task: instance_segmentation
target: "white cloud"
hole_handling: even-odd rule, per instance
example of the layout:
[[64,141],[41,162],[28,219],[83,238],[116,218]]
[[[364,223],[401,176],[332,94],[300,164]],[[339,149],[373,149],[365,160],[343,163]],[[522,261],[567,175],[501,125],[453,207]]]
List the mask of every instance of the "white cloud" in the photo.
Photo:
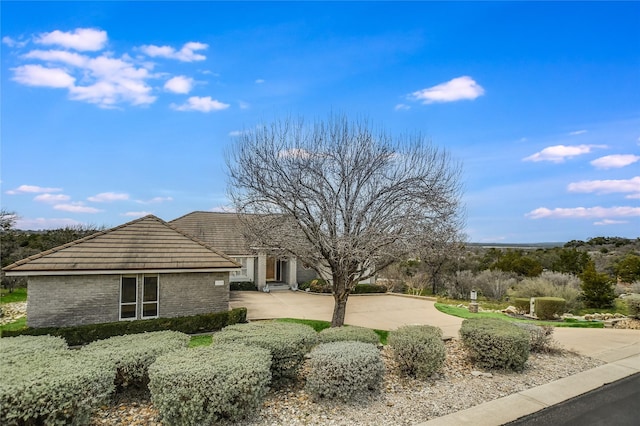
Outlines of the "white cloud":
[[405,104],[399,103],[401,104],[397,104],[394,108],[394,110],[398,111],[403,110],[409,110],[411,107]]
[[23,55],[24,58],[31,59],[35,59],[52,62],[60,62],[77,67],[85,67],[88,63],[90,58],[88,56],[72,52],[60,50],[33,50]]
[[550,209],[542,207],[534,210],[526,214],[525,216],[532,219],[549,218],[576,218],[580,219],[585,218],[598,218],[621,217],[631,217],[640,216],[640,207],[631,207],[627,206],[617,207],[609,207],[611,208],[597,206],[588,208],[583,207],[569,208],[560,208]]
[[256,79],[255,82],[257,84],[262,84],[266,81],[263,79]]
[[248,109],[250,108],[250,104],[244,101],[238,101],[238,105],[240,109]]
[[121,216],[132,217],[137,218],[146,216],[152,214],[151,212],[143,211],[130,211],[132,212],[128,212],[121,214]]
[[424,104],[443,102],[450,102],[462,100],[472,100],[484,94],[485,90],[469,76],[462,76],[438,85],[413,92],[409,95],[409,99],[420,101]]
[[226,109],[231,105],[220,102],[221,101],[215,100],[210,97],[200,97],[194,96],[189,98],[186,103],[181,105],[171,104],[171,108],[180,111],[196,111],[205,112],[218,111]]
[[531,161],[535,162],[544,161],[549,161],[555,163],[561,163],[568,159],[581,155],[587,154],[596,148],[608,148],[604,145],[575,145],[571,146],[561,145],[554,145],[546,148],[530,156],[523,159],[523,161]]
[[187,94],[192,90],[194,81],[193,79],[183,76],[177,76],[168,80],[164,85],[164,89],[171,92],[179,94]]
[[217,206],[212,208],[208,211],[214,212],[227,213],[235,213],[235,209],[231,206]]
[[34,197],[34,201],[48,203],[58,203],[68,201],[70,200],[70,196],[63,194],[57,194],[43,193],[45,194],[36,195],[38,196]]
[[8,36],[4,36],[2,39],[2,43],[12,48],[20,48],[25,46],[28,42],[26,41],[19,41],[12,38]]
[[63,32],[58,30],[48,33],[43,33],[33,41],[39,44],[50,45],[56,45],[71,49],[82,51],[97,51],[101,50],[105,47],[107,40],[107,35],[106,31],[89,28],[78,28],[71,32]]
[[612,225],[621,224],[625,224],[629,222],[627,221],[613,220],[609,219],[605,219],[601,221],[594,222],[594,225],[601,226]]
[[154,198],[147,200],[137,200],[138,203],[143,204],[153,204],[167,202],[173,201],[173,197],[154,197]]
[[88,197],[87,199],[92,202],[104,202],[123,201],[129,199],[129,194],[124,193],[104,192],[106,193],[101,193],[94,196]]
[[47,68],[40,65],[24,65],[12,69],[14,72],[13,80],[25,85],[34,86],[56,88],[72,88],[75,82],[75,78],[68,74],[64,69],[58,68]]
[[308,151],[303,149],[293,148],[294,149],[284,150],[279,152],[278,155],[279,158],[309,158],[313,155]]
[[248,130],[233,130],[235,131],[230,131],[228,135],[232,137],[235,137],[247,134],[251,131]]
[[24,230],[33,230],[56,229],[67,227],[81,226],[85,224],[76,220],[65,218],[46,218],[24,219],[20,218],[16,220],[16,228]]
[[640,156],[629,154],[624,155],[610,155],[601,157],[590,162],[595,167],[599,169],[603,169],[620,168],[625,167],[634,163],[640,161]]
[[182,62],[186,62],[201,61],[206,59],[206,56],[194,52],[196,51],[208,49],[208,45],[203,43],[195,42],[189,42],[184,44],[180,50],[177,50],[169,46],[165,46],[145,45],[140,48],[145,54],[151,57],[160,57],[178,60]]
[[75,202],[67,204],[60,204],[54,205],[53,209],[57,210],[75,213],[98,213],[102,211],[102,210],[84,205],[84,203],[80,202]]
[[569,133],[569,135],[574,136],[583,134],[587,133],[587,130],[576,130],[578,131],[573,131]]
[[27,193],[44,193],[59,192],[63,190],[61,188],[43,187],[32,185],[20,185],[18,188],[11,190],[6,191],[6,194],[13,195]]
[[616,193],[629,193],[632,195],[626,198],[638,198],[640,191],[640,175],[633,178],[624,180],[597,180],[576,182],[568,184],[568,191],[572,192],[605,194]]

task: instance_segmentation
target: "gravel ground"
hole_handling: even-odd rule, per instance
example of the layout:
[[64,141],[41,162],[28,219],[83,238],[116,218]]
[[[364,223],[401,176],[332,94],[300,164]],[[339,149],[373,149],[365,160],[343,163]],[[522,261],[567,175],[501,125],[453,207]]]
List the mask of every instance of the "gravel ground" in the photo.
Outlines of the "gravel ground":
[[[299,384],[269,393],[258,415],[242,424],[250,426],[292,425],[410,425],[422,422],[565,377],[605,364],[601,361],[560,350],[549,353],[532,354],[523,373],[476,371],[468,361],[466,353],[458,339],[446,342],[447,356],[445,365],[441,371],[426,381],[414,380],[397,374],[394,362],[388,349],[384,348],[382,352],[387,370],[382,391],[368,400],[348,405],[331,401],[314,402],[303,389],[304,368],[301,373],[302,379]],[[120,397],[113,401],[111,405],[102,407],[92,418],[92,425],[162,425],[158,415],[147,395],[138,394]]]

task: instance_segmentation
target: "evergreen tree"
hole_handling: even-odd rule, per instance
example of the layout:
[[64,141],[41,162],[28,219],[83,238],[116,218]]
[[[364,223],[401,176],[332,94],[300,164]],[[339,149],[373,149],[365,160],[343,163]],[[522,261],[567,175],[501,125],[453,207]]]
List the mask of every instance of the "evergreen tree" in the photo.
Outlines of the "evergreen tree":
[[583,272],[580,276],[582,283],[581,287],[583,294],[583,298],[586,306],[592,308],[604,308],[611,307],[615,298],[614,287],[612,279],[606,274],[597,272],[593,261],[589,261]]

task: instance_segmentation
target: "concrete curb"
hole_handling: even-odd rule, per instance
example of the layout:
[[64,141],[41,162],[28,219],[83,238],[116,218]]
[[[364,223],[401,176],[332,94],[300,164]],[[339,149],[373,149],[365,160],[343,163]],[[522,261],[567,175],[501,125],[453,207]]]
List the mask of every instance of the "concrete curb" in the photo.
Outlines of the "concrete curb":
[[440,426],[457,425],[492,426],[502,425],[578,396],[605,385],[635,374],[640,373],[640,345],[630,345],[629,350],[635,350],[635,354],[589,370],[540,386],[485,403],[422,423],[415,426]]

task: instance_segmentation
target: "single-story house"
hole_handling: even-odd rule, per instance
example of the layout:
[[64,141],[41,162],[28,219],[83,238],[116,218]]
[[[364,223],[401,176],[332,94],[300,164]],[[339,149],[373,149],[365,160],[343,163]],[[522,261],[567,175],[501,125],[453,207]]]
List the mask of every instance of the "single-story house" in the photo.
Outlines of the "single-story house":
[[271,285],[284,284],[295,290],[298,284],[318,277],[317,273],[311,268],[298,261],[295,256],[283,257],[274,256],[267,251],[254,247],[244,239],[242,222],[237,213],[196,211],[185,215],[169,222],[173,226],[213,247],[217,248],[241,264],[241,269],[231,272],[230,281],[253,281],[260,291]]
[[28,283],[27,325],[31,327],[58,327],[141,319],[186,316],[228,310],[230,273],[236,276],[246,268],[219,250],[153,215],[144,217],[49,250],[14,263],[4,268],[7,276],[27,276]]

